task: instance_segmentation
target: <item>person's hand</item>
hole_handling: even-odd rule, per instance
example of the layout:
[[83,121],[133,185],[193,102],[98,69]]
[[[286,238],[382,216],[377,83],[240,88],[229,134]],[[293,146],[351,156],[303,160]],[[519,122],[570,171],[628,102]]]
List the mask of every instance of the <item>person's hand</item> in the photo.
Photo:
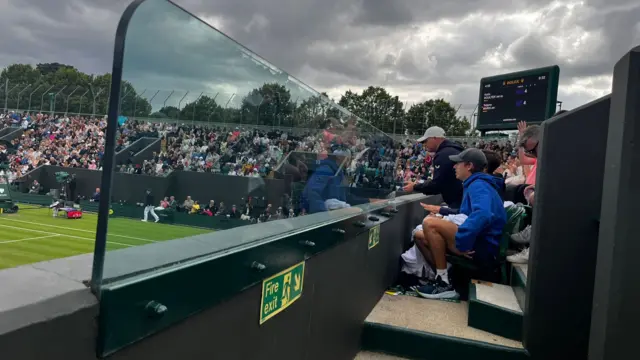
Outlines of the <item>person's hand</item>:
[[430,205],[422,203],[419,204],[427,211],[435,214],[439,213],[441,207],[436,205]]
[[463,257],[470,259],[472,259],[474,254],[475,254],[475,251],[472,250],[463,252],[456,249],[455,246],[453,246],[449,248],[449,251],[455,255]]
[[413,192],[415,184],[415,182],[409,182],[408,184],[403,187],[403,190],[407,192]]
[[518,132],[520,137],[521,137],[527,127],[527,125],[526,121],[520,121],[517,126]]

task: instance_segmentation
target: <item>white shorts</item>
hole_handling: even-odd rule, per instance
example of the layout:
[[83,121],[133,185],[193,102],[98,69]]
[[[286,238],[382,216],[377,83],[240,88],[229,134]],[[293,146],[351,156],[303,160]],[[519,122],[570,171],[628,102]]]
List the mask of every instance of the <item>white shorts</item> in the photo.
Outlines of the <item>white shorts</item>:
[[467,215],[463,214],[451,214],[453,215],[448,215],[443,217],[444,220],[449,221],[457,225],[457,226],[461,226],[468,217]]

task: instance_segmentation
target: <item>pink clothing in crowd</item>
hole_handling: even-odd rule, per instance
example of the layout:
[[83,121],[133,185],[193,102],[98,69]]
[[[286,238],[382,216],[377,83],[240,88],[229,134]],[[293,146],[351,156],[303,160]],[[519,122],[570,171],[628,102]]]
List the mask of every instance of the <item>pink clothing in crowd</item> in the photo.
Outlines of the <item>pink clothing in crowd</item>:
[[533,185],[535,185],[536,180],[537,160],[536,161],[532,166],[530,171],[526,179],[526,184]]

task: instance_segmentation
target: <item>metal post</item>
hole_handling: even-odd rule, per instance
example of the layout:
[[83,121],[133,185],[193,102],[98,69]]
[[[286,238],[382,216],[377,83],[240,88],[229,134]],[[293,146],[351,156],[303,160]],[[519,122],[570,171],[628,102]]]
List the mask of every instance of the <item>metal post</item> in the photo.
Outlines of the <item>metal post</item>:
[[134,104],[133,113],[132,115],[134,119],[136,118],[137,102],[138,98],[143,96],[147,89],[144,89],[142,93],[139,95],[135,96],[134,100]]
[[124,105],[124,100],[129,94],[134,93],[135,93],[135,89],[131,88],[127,90],[129,91],[125,91],[123,95],[120,98],[119,105],[120,103],[119,113],[124,115],[124,108],[123,103]]
[[8,91],[8,87],[9,81],[10,80],[6,79],[5,84],[5,98],[4,111],[6,114],[7,110]]
[[44,104],[44,98],[45,94],[49,93],[50,90],[53,89],[54,85],[52,85],[44,92],[43,93],[41,97],[41,102],[40,113],[42,113]]
[[[182,102],[189,93],[189,91],[186,91],[185,95],[179,100],[178,105],[178,110],[180,111],[182,110],[181,106]],[[177,119],[180,117],[180,113],[178,112],[176,120]],[[195,109],[195,102],[194,104],[193,103]]]
[[79,117],[81,113],[83,104],[83,102],[85,95],[91,90],[87,89],[81,96],[80,99],[79,109],[77,115]]
[[78,86],[67,96],[66,100],[66,104],[65,115],[66,117],[68,113],[69,103],[70,97],[81,87],[79,86]]
[[166,103],[170,97],[174,94],[174,92],[176,91],[172,90],[168,97],[165,100],[163,104],[163,108],[166,107]]
[[29,83],[25,88],[21,90],[18,94],[16,107],[16,111],[18,111],[20,110],[19,106],[21,94],[31,86]]
[[104,89],[103,88],[99,88],[97,93],[95,93],[95,96],[92,89],[92,93],[93,97],[92,112],[91,117],[95,117],[96,111],[96,103],[98,96],[102,93]]
[[13,86],[11,89],[8,89],[8,79],[5,84],[5,104],[4,106],[5,110],[5,114],[7,112],[8,108],[8,97],[9,93],[15,89],[18,85]]
[[[211,122],[210,121],[210,117],[216,112],[214,111],[210,113],[207,119],[207,123]],[[215,102],[215,101],[217,97],[219,94],[219,92],[217,92],[213,99],[214,104]]]
[[55,112],[55,108],[57,96],[68,86],[64,85],[61,90],[54,94],[53,99],[53,104],[51,110],[52,116]]
[[[228,105],[233,98],[235,97],[236,93],[233,93],[226,103],[223,109],[226,110],[228,106]],[[227,117],[223,116],[223,121],[226,125],[226,118]]]
[[261,96],[261,101],[257,108],[256,123],[256,125],[259,125],[259,119],[260,107],[262,104],[264,100],[264,97]]
[[299,95],[295,100],[294,105],[292,118],[291,125],[293,127],[295,127],[296,117],[297,103],[299,99]]
[[197,101],[203,96],[204,92],[201,92],[201,93],[196,99],[193,103],[192,121],[193,124],[195,121],[195,116]]
[[26,109],[29,111],[31,111],[31,104],[32,96],[38,89],[42,87],[42,84],[41,84],[32,91],[29,96],[28,108]]
[[153,100],[158,94],[160,90],[157,90],[155,94],[153,95],[149,101],[151,103]]

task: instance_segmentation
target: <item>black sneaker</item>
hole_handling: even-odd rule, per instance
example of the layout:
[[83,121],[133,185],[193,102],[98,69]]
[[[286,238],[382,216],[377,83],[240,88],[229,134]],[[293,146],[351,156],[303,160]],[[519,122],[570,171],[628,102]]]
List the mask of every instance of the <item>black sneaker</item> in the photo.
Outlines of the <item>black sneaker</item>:
[[418,294],[418,295],[424,298],[431,299],[459,299],[459,294],[455,290],[451,284],[445,282],[438,276],[435,281],[425,285],[413,288]]

